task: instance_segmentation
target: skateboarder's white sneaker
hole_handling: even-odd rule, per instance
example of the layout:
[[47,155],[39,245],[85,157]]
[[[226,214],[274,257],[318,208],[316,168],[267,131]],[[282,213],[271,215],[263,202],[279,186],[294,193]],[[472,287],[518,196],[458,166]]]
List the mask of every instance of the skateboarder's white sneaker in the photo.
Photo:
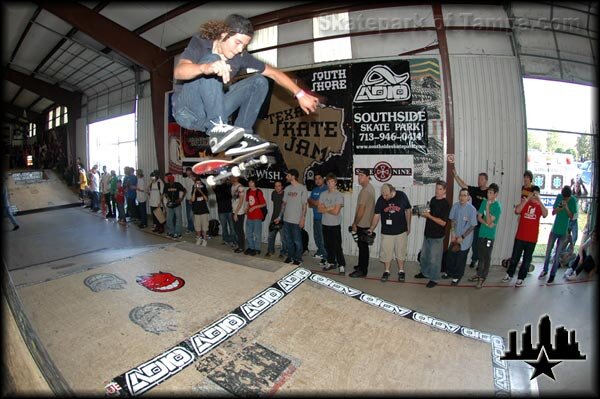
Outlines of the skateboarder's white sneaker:
[[236,147],[232,147],[225,151],[225,155],[239,155],[266,148],[272,145],[270,142],[264,140],[258,136],[254,134],[245,133],[242,139]]
[[244,135],[245,129],[238,127],[222,123],[213,123],[213,126],[207,133],[210,138],[208,143],[213,154],[215,154],[228,148],[240,140],[241,140]]

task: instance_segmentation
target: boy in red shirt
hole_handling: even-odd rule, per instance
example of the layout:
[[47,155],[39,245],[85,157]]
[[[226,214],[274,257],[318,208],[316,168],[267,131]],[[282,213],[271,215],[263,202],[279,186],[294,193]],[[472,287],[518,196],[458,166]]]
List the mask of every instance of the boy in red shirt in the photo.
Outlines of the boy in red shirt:
[[547,217],[548,211],[540,199],[540,188],[537,186],[533,186],[531,195],[527,197],[522,197],[521,201],[514,209],[515,214],[520,215],[518,228],[516,234],[511,258],[507,273],[501,282],[509,282],[513,277],[517,264],[523,254],[523,261],[519,270],[516,286],[520,286],[527,275],[537,241],[539,232],[539,226],[541,217]]
[[117,182],[117,187],[115,197],[115,202],[116,200],[119,215],[118,216],[119,224],[126,224],[125,210],[124,206],[125,202],[125,190],[120,179]]
[[263,213],[263,209],[266,210],[266,202],[262,191],[256,187],[256,181],[253,177],[247,180],[249,188],[246,193],[246,204],[247,208],[246,212],[247,216],[246,224],[247,248],[245,254],[254,256],[260,253],[262,238],[262,223],[264,219]]

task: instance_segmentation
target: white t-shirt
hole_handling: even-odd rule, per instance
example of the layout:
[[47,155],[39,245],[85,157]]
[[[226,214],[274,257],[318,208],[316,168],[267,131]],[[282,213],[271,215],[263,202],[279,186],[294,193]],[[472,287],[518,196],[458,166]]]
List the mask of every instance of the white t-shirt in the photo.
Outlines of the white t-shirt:
[[164,189],[164,183],[160,178],[155,181],[151,181],[151,182],[149,186],[150,195],[149,200],[149,205],[152,207],[158,207],[160,203],[160,198],[163,193]]
[[137,190],[137,196],[136,198],[139,203],[146,202],[148,198],[146,191],[145,177],[138,177],[137,187],[136,192]]

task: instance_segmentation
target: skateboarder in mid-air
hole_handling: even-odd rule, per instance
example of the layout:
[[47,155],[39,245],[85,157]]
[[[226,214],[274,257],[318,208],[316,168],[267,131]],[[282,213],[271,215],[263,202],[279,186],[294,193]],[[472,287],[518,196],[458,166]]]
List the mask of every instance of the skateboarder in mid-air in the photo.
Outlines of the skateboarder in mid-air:
[[[301,108],[308,114],[316,110],[319,100],[303,90],[285,73],[258,60],[245,50],[252,38],[254,31],[251,22],[242,16],[231,14],[223,21],[211,21],[202,25],[199,33],[193,36],[174,69],[174,77],[176,81],[173,97],[173,115],[178,124],[188,129],[204,131],[208,134],[211,151],[215,153],[226,150],[225,155],[238,156],[245,153],[269,147],[270,143],[253,133],[253,127],[268,91],[268,83],[265,77],[271,78],[278,84],[290,91],[298,101]],[[224,93],[224,86],[231,82],[231,78],[250,68],[260,73],[229,85],[228,91]],[[229,116],[239,109],[238,114],[233,126],[227,123]]]

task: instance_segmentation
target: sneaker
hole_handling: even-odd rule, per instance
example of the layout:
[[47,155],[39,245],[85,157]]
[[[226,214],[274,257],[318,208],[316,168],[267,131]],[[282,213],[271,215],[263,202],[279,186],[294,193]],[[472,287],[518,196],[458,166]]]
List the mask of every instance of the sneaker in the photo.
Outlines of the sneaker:
[[402,271],[398,273],[398,281],[401,282],[405,282],[405,273],[406,272]]
[[454,278],[453,280],[452,278],[451,285],[452,286],[457,286],[460,280],[461,279]]
[[273,255],[269,252],[267,252],[264,256],[268,258],[269,258]]
[[357,265],[353,267],[355,271],[358,270],[359,270],[359,265]]
[[239,143],[239,145],[230,148],[225,151],[225,155],[230,156],[235,156],[266,148],[272,145],[270,142],[266,141],[258,136],[254,134],[244,133],[243,138]]
[[234,253],[241,253],[245,251],[240,248],[236,248],[234,251]]
[[361,271],[357,270],[349,274],[349,277],[354,278],[362,278],[366,277]]
[[284,263],[288,264],[293,262],[291,258],[287,257],[284,261]]
[[469,266],[470,268],[474,268],[476,266],[476,262],[474,262],[472,261]]
[[510,277],[507,273],[501,281],[504,282],[509,282],[511,279],[511,275]]
[[247,248],[243,253],[246,255],[250,255],[252,251],[250,248]]
[[547,283],[548,284],[552,284],[554,282],[555,276],[553,276],[551,275],[548,280]]
[[430,280],[426,285],[427,288],[432,288],[436,286],[437,284],[438,283],[432,280]]
[[217,123],[212,122],[214,126],[206,133],[210,138],[208,143],[213,154],[220,152],[230,147],[235,144],[243,138],[245,130],[243,128],[230,125],[221,122]]
[[345,267],[343,266],[339,266],[338,271],[339,274],[341,275],[345,275]]
[[544,278],[547,274],[547,271],[542,271],[538,277],[538,280],[540,280]]
[[480,277],[477,275],[475,275],[471,277],[467,280],[470,282],[476,282],[480,280]]
[[563,276],[565,278],[567,278],[573,274],[574,270],[572,268],[568,268],[565,272]]
[[203,239],[201,243],[202,246],[205,247],[207,246],[207,240],[205,239]]
[[249,253],[250,256],[256,256],[259,252],[253,249],[251,249]]
[[385,271],[382,276],[380,280],[383,282],[388,281],[390,274],[389,272]]
[[320,264],[320,265],[324,266],[328,264],[326,259],[324,258],[319,262]]
[[12,230],[13,231],[15,231],[19,229],[20,227],[20,225],[15,225]]
[[485,280],[480,278],[477,282],[477,283],[475,287],[475,288],[479,289],[482,288],[484,281]]
[[313,255],[313,258],[318,259],[323,259],[323,256],[316,253]]
[[195,244],[197,245],[201,245],[203,240],[201,239],[203,238],[198,237],[196,240]]
[[280,258],[284,258],[284,255],[280,253],[278,256]]
[[447,273],[445,272],[441,274],[441,278],[444,279],[448,279],[449,277]]
[[573,281],[577,280],[577,275],[574,273],[573,273],[568,276],[565,278],[569,281]]
[[523,280],[521,279],[517,279],[515,286],[519,287],[520,286],[523,284]]
[[322,271],[328,271],[337,268],[337,265],[332,263],[326,263],[324,267],[323,266]]
[[298,260],[293,262],[292,261],[293,265],[298,266],[302,265],[303,262]]
[[426,278],[425,274],[424,276],[421,272],[417,274],[413,277],[417,279],[422,279]]
[[172,236],[174,237],[172,238],[180,239],[178,238],[182,238],[182,235],[180,234],[176,234]]

